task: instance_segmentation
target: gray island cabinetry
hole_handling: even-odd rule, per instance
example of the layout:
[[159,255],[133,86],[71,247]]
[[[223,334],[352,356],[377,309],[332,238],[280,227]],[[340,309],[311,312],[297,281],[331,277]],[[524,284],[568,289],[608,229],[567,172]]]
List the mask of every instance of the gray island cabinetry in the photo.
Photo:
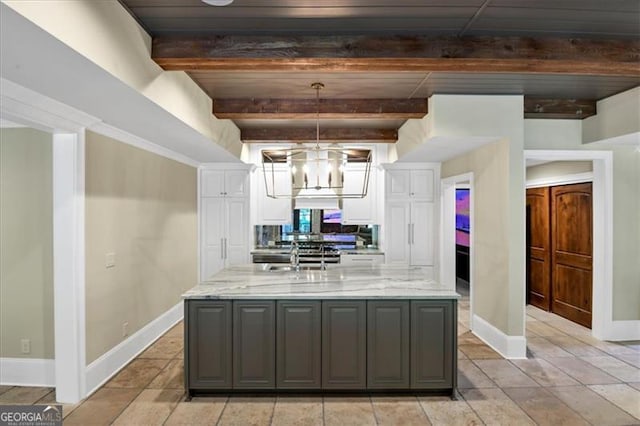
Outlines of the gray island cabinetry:
[[454,395],[456,386],[456,312],[457,294],[423,278],[418,269],[401,274],[402,269],[384,266],[354,270],[307,271],[270,274],[254,267],[245,266],[224,271],[185,294],[185,380],[188,394],[220,392],[291,391],[439,391]]

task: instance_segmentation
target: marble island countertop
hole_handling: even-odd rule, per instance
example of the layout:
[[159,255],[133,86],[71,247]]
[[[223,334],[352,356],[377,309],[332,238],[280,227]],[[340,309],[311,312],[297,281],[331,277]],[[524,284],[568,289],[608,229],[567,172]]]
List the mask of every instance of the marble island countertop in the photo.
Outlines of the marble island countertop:
[[457,299],[461,297],[453,290],[442,286],[437,282],[427,277],[422,269],[416,267],[383,265],[358,267],[354,266],[339,266],[331,265],[326,271],[312,270],[290,271],[284,270],[270,271],[267,264],[251,264],[227,268],[183,294],[183,299]]

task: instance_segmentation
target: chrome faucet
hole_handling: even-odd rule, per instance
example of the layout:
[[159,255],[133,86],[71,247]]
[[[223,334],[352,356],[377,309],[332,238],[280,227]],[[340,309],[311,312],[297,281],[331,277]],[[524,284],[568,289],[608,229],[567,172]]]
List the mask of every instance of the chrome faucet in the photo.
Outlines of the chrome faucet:
[[298,271],[300,270],[299,257],[299,249],[298,245],[296,241],[293,241],[291,246],[290,255],[290,263],[292,267],[295,267],[295,270]]
[[321,270],[326,270],[325,255],[324,257],[325,251],[324,243],[320,245],[321,257]]

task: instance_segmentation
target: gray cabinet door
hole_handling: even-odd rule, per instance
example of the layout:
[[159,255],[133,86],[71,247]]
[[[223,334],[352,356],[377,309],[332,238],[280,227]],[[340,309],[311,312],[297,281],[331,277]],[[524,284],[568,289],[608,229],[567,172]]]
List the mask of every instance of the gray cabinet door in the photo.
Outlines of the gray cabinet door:
[[410,359],[409,354],[410,347],[409,342],[410,327],[409,322],[409,301],[368,301],[367,309],[367,388],[380,389],[409,388],[409,363]]
[[454,353],[455,345],[455,322],[454,303],[450,301],[411,301],[411,388],[417,389],[450,388],[454,386],[453,380],[454,358],[458,355]]
[[275,301],[233,301],[233,388],[238,389],[250,389],[275,388]]
[[324,389],[366,389],[366,301],[322,301],[322,385]]
[[187,382],[186,389],[198,389],[231,388],[232,384],[231,374],[232,368],[232,345],[231,302],[197,301],[186,301],[186,338],[185,347],[187,352],[185,365],[186,369],[185,374]]
[[277,341],[276,345],[277,361],[277,388],[282,389],[321,389],[321,304],[317,301],[277,301]]

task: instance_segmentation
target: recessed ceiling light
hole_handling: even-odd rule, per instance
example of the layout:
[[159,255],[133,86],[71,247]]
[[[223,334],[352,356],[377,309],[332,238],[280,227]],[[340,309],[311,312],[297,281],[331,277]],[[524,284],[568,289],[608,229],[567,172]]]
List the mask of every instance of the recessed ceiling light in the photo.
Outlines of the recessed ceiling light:
[[202,2],[209,5],[218,6],[225,6],[230,4],[234,1],[232,0],[202,0]]

